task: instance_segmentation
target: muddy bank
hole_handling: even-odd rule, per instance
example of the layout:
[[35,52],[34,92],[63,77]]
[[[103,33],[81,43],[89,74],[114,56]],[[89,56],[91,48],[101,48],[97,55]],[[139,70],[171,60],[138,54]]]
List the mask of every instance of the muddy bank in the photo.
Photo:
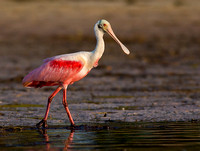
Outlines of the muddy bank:
[[[149,122],[162,121],[188,121],[200,119],[200,64],[199,55],[200,39],[198,2],[193,3],[188,1],[180,6],[175,6],[173,1],[156,3],[137,3],[131,6],[116,2],[112,6],[111,3],[80,3],[76,4],[71,2],[49,2],[45,1],[41,2],[19,3],[12,1],[7,2],[3,0],[1,7],[5,17],[0,17],[1,23],[0,55],[0,126],[34,126],[42,118],[44,114],[48,96],[54,91],[55,87],[44,88],[40,89],[27,89],[21,86],[21,79],[30,71],[41,64],[43,59],[56,55],[83,50],[93,50],[96,42],[93,33],[93,25],[100,18],[107,18],[111,23],[113,28],[118,36],[131,51],[131,55],[126,56],[114,41],[105,36],[106,49],[98,67],[94,69],[82,80],[69,87],[68,96],[69,107],[76,124],[88,123],[102,123],[116,121],[130,122],[143,121]],[[65,125],[69,124],[68,118],[62,105],[62,95],[60,92],[55,98],[52,104],[48,124],[51,125]],[[121,9],[121,13],[117,12],[118,18],[113,16],[113,12],[116,8]],[[78,6],[81,12],[76,12],[73,8]],[[93,10],[98,6],[104,10]],[[43,12],[37,12],[42,8]],[[80,16],[80,13],[87,15]]]

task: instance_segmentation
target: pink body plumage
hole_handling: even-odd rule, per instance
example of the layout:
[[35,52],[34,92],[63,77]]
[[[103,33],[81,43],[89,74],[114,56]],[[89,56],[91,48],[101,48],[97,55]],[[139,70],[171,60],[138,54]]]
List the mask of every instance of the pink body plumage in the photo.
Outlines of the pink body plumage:
[[31,72],[23,79],[23,85],[26,87],[36,87],[51,86],[64,84],[68,85],[72,83],[81,79],[82,77],[78,75],[79,71],[83,68],[83,63],[80,61],[64,60],[60,59],[56,59],[50,60],[52,59],[46,59],[45,61],[42,65]]

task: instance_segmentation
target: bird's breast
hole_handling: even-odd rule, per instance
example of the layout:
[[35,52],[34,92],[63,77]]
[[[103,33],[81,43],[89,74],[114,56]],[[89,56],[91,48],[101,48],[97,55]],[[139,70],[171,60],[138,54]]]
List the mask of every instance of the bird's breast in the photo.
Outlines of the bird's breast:
[[75,82],[80,80],[86,76],[90,71],[92,69],[83,68],[81,71],[72,77],[69,84],[73,84]]
[[98,65],[98,63],[99,59],[97,59],[94,63],[93,67],[97,67]]

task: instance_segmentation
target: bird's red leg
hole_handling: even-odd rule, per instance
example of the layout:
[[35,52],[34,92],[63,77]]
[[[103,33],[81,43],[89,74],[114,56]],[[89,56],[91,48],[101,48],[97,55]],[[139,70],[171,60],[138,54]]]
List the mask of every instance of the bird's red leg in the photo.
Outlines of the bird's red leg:
[[67,113],[68,116],[71,123],[71,126],[75,126],[73,119],[69,110],[68,105],[66,98],[66,88],[64,88],[63,91],[63,104]]
[[49,96],[48,101],[46,111],[44,118],[37,124],[36,125],[38,128],[42,128],[40,127],[46,128],[47,126],[47,121],[46,123],[47,120],[50,107],[50,105],[52,101],[52,100],[57,93],[63,88],[59,87]]

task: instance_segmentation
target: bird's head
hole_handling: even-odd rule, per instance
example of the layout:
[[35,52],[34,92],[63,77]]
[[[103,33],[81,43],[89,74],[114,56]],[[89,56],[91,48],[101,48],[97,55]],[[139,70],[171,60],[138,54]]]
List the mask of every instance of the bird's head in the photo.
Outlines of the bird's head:
[[111,26],[109,22],[103,19],[101,20],[99,20],[98,23],[98,28],[104,32],[107,32],[108,26]]
[[101,21],[100,19],[97,23],[98,29],[104,32],[105,34],[105,32],[109,34],[121,47],[123,51],[127,54],[131,53],[130,52],[120,41],[116,36],[113,31],[109,22],[103,19]]

